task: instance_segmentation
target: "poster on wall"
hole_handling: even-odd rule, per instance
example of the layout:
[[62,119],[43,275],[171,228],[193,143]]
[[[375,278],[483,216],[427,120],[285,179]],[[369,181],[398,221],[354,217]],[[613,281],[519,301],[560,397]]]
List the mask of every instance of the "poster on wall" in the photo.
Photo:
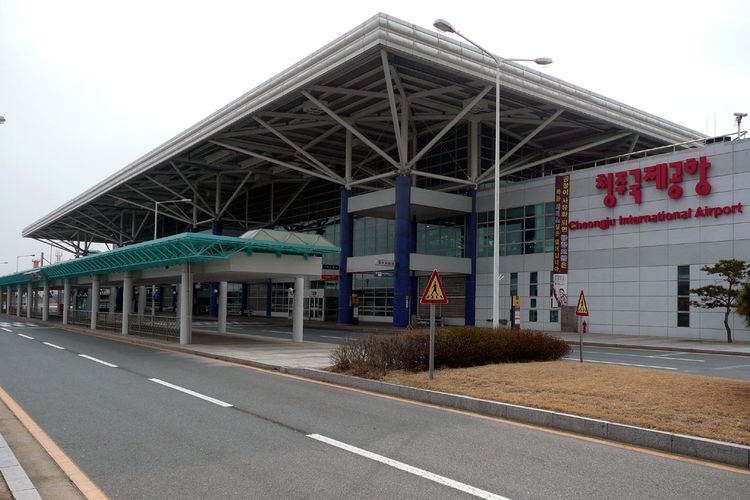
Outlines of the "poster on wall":
[[553,308],[559,308],[567,305],[567,279],[569,256],[569,224],[570,178],[569,174],[555,177],[555,202],[553,248],[553,278],[551,286],[551,304]]
[[551,308],[560,308],[568,305],[568,278],[567,274],[553,274],[552,293],[552,297]]

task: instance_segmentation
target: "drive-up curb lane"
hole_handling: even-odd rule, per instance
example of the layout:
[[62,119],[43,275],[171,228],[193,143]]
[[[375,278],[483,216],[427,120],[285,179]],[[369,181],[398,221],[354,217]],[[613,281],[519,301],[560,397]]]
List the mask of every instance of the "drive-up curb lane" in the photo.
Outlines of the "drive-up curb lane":
[[397,397],[511,420],[644,447],[666,452],[699,458],[744,468],[750,468],[750,447],[742,445],[712,440],[698,437],[660,431],[596,419],[453,394],[427,390],[323,371],[301,368],[285,368],[280,371],[294,375],[330,383],[347,386]]
[[173,344],[150,341],[132,336],[124,337],[120,335],[97,332],[71,326],[54,325],[60,329],[115,341],[170,351],[180,352],[262,369],[284,373],[331,384],[350,387],[401,398],[559,430],[597,438],[615,441],[675,454],[690,456],[750,470],[750,446],[728,443],[699,437],[666,432],[546,410],[405,386],[314,369],[286,367],[202,351]]

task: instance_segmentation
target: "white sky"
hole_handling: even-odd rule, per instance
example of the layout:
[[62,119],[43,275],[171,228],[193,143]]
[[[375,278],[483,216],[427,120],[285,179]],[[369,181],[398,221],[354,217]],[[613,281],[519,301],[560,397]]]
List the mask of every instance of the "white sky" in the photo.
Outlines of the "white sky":
[[[472,39],[503,57],[551,57],[556,62],[542,71],[704,133],[726,133],[735,130],[733,111],[750,112],[750,2],[719,0],[711,2],[686,0],[610,2],[598,1],[469,2],[436,0],[427,2],[289,1],[266,2],[238,1],[65,1],[0,0],[0,112],[8,121],[0,127],[0,261],[0,275],[15,271],[16,255],[49,251],[49,247],[20,237],[20,230],[204,117],[380,11],[428,28],[437,17],[445,18]],[[21,259],[21,268],[30,267],[30,258]]]

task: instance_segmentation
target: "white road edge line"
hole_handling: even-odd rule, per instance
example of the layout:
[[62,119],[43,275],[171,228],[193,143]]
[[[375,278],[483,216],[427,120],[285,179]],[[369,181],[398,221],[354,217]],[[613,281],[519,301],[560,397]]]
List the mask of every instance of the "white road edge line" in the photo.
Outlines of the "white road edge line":
[[327,338],[340,339],[344,339],[345,337],[336,336],[320,335],[321,338]]
[[34,337],[29,336],[24,334],[19,333],[16,335],[29,339],[34,340]]
[[750,364],[744,364],[742,365],[736,365],[726,366],[722,367],[712,368],[712,370],[726,370],[750,367]]
[[309,434],[307,437],[330,445],[375,461],[449,487],[480,498],[496,500],[511,500],[507,498],[443,476],[376,454],[318,434]]
[[51,347],[61,350],[65,350],[65,348],[55,344],[47,342],[41,342],[44,344]]
[[[606,364],[628,366],[659,369],[670,370],[679,370],[674,367],[668,367],[651,365],[635,364],[615,362],[602,361],[588,360],[584,360],[584,362]],[[570,358],[566,357],[565,360],[574,361],[579,361],[579,358]]]
[[104,361],[88,355],[84,354],[79,354],[77,355],[81,357],[97,363],[113,368],[118,368],[118,366],[114,364]]
[[291,334],[291,332],[275,330],[262,330],[265,332],[269,333],[286,334]]
[[202,394],[167,382],[154,378],[147,379],[156,383],[193,396],[223,407],[233,407],[233,405],[211,397]]
[[12,333],[13,331],[9,329],[4,327],[0,327],[0,329],[1,329],[7,332]]

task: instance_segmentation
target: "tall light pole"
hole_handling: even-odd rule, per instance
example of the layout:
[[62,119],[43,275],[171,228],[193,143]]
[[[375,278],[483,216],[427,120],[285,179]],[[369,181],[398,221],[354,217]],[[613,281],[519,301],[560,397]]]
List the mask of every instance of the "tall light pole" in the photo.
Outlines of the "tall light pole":
[[499,171],[500,149],[500,67],[502,62],[532,62],[542,65],[552,64],[552,59],[548,58],[524,59],[502,59],[471,40],[454,28],[452,24],[443,19],[437,19],[432,25],[439,31],[447,33],[453,33],[491,57],[494,61],[496,66],[495,77],[495,136],[494,159],[494,210],[493,243],[493,308],[492,325],[495,329],[499,328],[499,283],[501,278],[499,260],[499,214],[500,192],[499,182],[500,178]]
[[33,257],[36,255],[34,254],[27,254],[25,255],[21,255],[17,256],[17,261],[16,272],[20,271],[19,270],[19,262],[20,258],[27,257]]
[[[183,199],[171,200],[159,201],[155,201],[154,220],[154,233],[153,238],[154,240],[158,239],[157,228],[158,230],[158,208],[160,204],[177,203],[192,203],[192,199],[184,198]],[[155,313],[155,301],[154,299],[155,295],[156,287],[155,283],[152,287],[152,324]]]

